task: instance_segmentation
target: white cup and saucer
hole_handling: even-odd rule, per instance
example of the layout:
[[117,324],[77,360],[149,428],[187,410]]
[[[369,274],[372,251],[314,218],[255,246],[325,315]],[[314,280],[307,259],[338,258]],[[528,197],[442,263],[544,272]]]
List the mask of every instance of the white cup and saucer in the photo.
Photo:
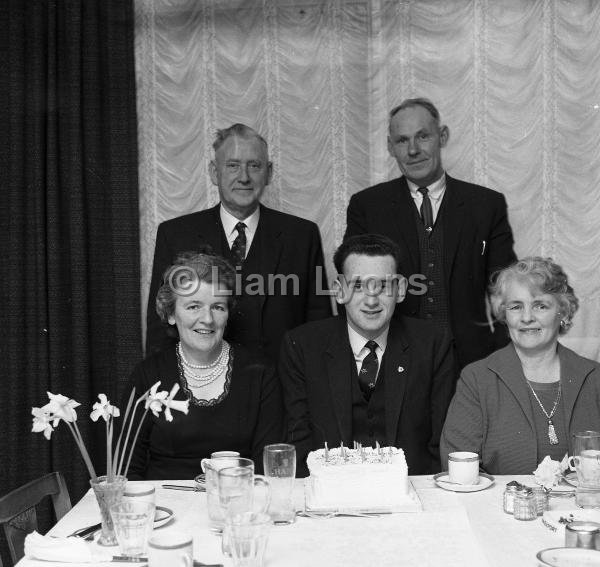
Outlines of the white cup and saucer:
[[479,471],[479,456],[476,452],[460,451],[449,453],[448,458],[448,471],[436,474],[433,478],[436,484],[441,488],[456,492],[473,492],[483,490],[492,485],[495,477]]

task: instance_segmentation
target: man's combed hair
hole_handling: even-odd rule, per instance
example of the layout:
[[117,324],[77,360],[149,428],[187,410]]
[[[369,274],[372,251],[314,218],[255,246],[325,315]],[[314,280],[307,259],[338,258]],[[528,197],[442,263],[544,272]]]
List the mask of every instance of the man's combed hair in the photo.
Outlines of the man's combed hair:
[[268,145],[265,139],[254,129],[246,125],[239,123],[237,123],[227,128],[216,130],[215,139],[213,143],[213,148],[215,152],[219,149],[228,138],[234,136],[246,139],[256,138],[258,140],[265,146],[265,150],[268,150]]
[[416,98],[410,98],[405,100],[391,110],[389,114],[389,120],[391,120],[398,112],[407,108],[416,107],[422,107],[428,111],[434,119],[438,128],[441,126],[441,119],[440,114],[433,102],[426,98],[422,97],[418,97]]
[[545,294],[553,295],[558,302],[562,321],[559,333],[564,335],[572,325],[572,319],[578,308],[579,302],[572,287],[568,281],[568,277],[560,265],[553,262],[552,258],[547,258],[536,256],[522,258],[506,268],[495,273],[492,277],[492,282],[489,289],[492,311],[497,320],[506,322],[505,306],[507,286],[513,281],[518,280],[527,282],[533,289],[538,290]]
[[364,255],[373,257],[378,256],[392,256],[394,260],[397,274],[401,274],[401,251],[397,244],[386,236],[375,234],[364,234],[350,237],[343,242],[337,249],[334,254],[333,261],[338,274],[343,274],[344,261],[352,254]]

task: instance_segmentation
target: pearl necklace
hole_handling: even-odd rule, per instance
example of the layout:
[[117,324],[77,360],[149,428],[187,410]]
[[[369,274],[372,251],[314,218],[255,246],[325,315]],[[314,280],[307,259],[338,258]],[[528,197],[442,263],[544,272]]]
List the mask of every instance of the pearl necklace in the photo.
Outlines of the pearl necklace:
[[212,362],[208,364],[194,364],[190,362],[186,359],[180,341],[178,344],[178,351],[182,361],[186,367],[193,369],[205,369],[212,368],[216,366],[221,362],[225,352],[226,348],[228,349],[228,345],[224,340],[222,343],[221,350],[217,358]]
[[[229,344],[224,341],[221,353],[217,360],[216,366],[208,372],[203,374],[197,374],[187,367],[186,361],[180,356],[182,363],[183,361],[182,368],[185,380],[187,381],[189,387],[195,388],[206,387],[220,377],[225,372],[229,362]],[[179,350],[177,354],[181,354]]]

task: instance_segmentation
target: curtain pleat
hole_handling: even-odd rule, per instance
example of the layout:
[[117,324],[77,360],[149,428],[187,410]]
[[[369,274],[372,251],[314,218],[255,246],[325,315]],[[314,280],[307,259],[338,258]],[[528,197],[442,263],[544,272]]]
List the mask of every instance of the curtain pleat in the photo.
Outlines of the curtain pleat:
[[65,473],[72,499],[76,501],[89,486],[87,472],[66,426],[60,424],[49,443],[40,434],[31,434],[31,407],[47,403],[46,391],[64,394],[80,402],[78,423],[101,472],[105,450],[103,425],[91,423],[88,412],[101,391],[116,400],[134,364],[141,358],[136,96],[135,92],[133,4],[122,0],[10,0],[7,12],[8,35],[2,77],[5,104],[0,109],[4,133],[2,145],[2,199],[0,223],[2,287],[0,379],[2,383],[0,453],[2,493],[54,469]]

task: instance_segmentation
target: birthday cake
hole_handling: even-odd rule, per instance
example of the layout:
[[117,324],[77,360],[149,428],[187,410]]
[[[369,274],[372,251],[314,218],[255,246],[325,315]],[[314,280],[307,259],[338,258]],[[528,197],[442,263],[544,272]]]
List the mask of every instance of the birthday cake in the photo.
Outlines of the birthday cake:
[[321,449],[308,453],[307,464],[310,475],[305,484],[306,495],[306,509],[311,510],[332,510],[336,511],[351,510],[378,511],[387,512],[420,510],[421,506],[417,496],[408,478],[408,470],[403,450],[394,447],[349,449],[344,447],[330,449]]

